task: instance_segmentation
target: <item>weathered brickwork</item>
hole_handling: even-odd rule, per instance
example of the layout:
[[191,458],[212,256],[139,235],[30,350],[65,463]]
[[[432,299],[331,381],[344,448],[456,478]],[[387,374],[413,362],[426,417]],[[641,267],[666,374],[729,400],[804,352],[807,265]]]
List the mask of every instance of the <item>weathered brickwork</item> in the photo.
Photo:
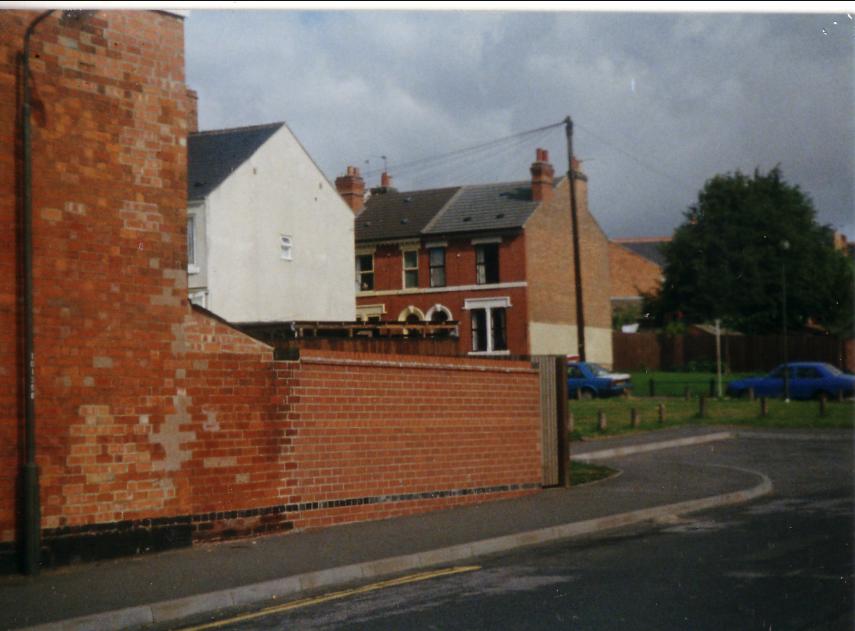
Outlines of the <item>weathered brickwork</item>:
[[[186,144],[188,100],[184,74],[182,18],[166,13],[101,11],[68,20],[58,11],[39,25],[32,41],[34,298],[35,306],[37,458],[41,473],[42,528],[47,561],[59,562],[99,556],[98,541],[107,541],[107,554],[131,553],[203,539],[305,527],[383,516],[532,491],[538,481],[537,384],[522,364],[520,373],[476,369],[357,367],[327,359],[288,364],[273,361],[272,349],[241,334],[206,313],[191,308],[186,301]],[[15,98],[0,99],[0,557],[11,555],[18,520],[16,490],[22,447],[20,264],[17,128]],[[39,13],[3,10],[0,14],[0,85],[7,96],[16,94],[16,61],[25,28]],[[432,436],[454,452],[440,458],[444,467],[431,467],[426,458]],[[429,400],[425,392],[437,393],[434,383],[462,389],[448,401]],[[324,459],[353,479],[334,483]],[[400,467],[401,481],[381,473],[384,466]],[[369,453],[369,463],[358,460],[356,453]],[[337,388],[352,394],[345,403]],[[380,387],[371,380],[389,377]],[[433,436],[418,433],[432,427]]]

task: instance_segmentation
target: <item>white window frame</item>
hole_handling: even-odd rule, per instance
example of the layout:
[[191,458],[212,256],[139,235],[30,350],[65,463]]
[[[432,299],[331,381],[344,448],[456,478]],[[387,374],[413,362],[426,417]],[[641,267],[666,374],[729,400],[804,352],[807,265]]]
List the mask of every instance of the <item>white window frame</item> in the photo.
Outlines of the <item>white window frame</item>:
[[280,243],[280,257],[282,260],[293,261],[293,236],[286,234],[280,234],[279,245]]
[[[402,269],[402,289],[415,289],[419,287],[419,279],[418,275],[419,269],[419,250],[418,246],[413,247],[401,247]],[[408,286],[406,282],[407,276],[407,272],[415,272],[416,276],[416,281],[414,286]],[[415,254],[416,259],[415,263],[415,267],[407,267],[406,258],[408,254]]]
[[195,213],[188,213],[187,218],[187,270],[188,274],[197,274],[201,271],[196,260],[197,251],[196,226],[196,217]]
[[[355,256],[355,286],[357,292],[370,292],[375,290],[375,279],[376,258],[374,250],[368,251],[361,251],[357,250]],[[371,260],[371,268],[370,272],[366,270],[360,270],[357,264],[358,264],[359,259],[364,256],[370,256]],[[362,289],[362,275],[371,273],[372,283],[372,287],[369,289]]]
[[[507,310],[512,306],[510,297],[502,297],[466,299],[464,303],[464,310],[470,311],[479,310],[485,310],[485,324],[487,335],[487,350],[483,351],[469,351],[468,355],[482,356],[485,355],[510,355],[510,349],[498,350],[493,349],[494,341],[492,335],[493,326],[492,317],[492,309],[497,308],[502,308],[506,310],[505,326],[507,338]],[[471,330],[471,319],[470,321],[470,332]]]

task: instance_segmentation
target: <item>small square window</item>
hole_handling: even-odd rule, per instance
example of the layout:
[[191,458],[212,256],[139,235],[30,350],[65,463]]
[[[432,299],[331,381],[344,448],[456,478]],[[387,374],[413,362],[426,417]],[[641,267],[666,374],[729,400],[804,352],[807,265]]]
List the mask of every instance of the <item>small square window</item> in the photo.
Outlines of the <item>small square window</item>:
[[292,237],[287,235],[280,235],[280,258],[284,260],[293,260],[293,244]]

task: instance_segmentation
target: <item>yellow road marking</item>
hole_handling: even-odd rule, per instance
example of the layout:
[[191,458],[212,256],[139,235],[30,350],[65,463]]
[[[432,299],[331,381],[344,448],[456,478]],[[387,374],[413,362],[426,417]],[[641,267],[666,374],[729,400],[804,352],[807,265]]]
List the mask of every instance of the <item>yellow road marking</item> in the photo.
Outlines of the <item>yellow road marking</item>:
[[239,615],[231,618],[196,626],[184,628],[180,631],[199,631],[217,628],[257,618],[332,601],[396,586],[409,584],[445,576],[480,570],[480,566],[460,566],[420,573],[374,583],[359,587],[335,592],[315,597],[301,599],[280,605],[266,608],[255,612]]

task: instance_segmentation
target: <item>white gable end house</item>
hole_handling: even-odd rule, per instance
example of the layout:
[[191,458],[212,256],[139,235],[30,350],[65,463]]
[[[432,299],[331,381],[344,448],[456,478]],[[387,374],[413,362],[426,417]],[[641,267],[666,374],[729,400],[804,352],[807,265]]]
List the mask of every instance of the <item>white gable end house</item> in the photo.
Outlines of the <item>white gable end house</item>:
[[355,319],[355,292],[353,282],[354,238],[354,215],[285,124],[284,123],[193,133],[188,136],[188,283],[190,300],[233,323],[300,321],[351,321]]

